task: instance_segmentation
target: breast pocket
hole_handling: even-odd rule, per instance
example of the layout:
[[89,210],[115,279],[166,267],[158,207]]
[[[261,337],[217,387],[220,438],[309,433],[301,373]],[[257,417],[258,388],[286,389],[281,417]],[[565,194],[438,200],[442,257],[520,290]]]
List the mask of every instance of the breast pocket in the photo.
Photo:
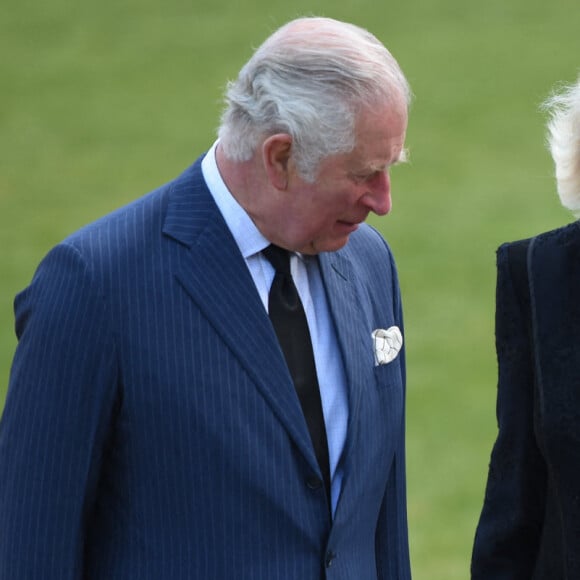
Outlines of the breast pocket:
[[404,412],[404,401],[405,397],[401,366],[397,358],[390,363],[374,367],[375,385],[373,403],[374,409],[380,418],[379,421],[387,431],[385,434],[386,439],[392,441],[393,433],[398,433],[398,427],[402,424]]
[[380,365],[374,367],[374,371],[375,381],[378,389],[394,389],[401,390],[403,389],[401,368],[399,359],[397,358],[389,363]]

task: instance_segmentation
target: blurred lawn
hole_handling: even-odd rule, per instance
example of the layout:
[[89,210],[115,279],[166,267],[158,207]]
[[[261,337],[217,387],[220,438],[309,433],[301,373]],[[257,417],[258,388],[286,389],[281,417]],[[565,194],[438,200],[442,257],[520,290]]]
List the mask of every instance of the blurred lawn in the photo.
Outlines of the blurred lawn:
[[576,0],[492,0],[485,3],[454,0],[411,0],[389,4],[360,0],[293,2],[290,7],[254,0],[242,4],[200,0],[193,6],[180,0],[80,3],[26,1],[4,4],[0,24],[0,243],[0,408],[4,399],[14,346],[12,299],[28,283],[39,260],[53,244],[78,227],[174,177],[212,143],[219,115],[223,88],[255,48],[275,27],[300,14],[321,14],[354,22],[372,30],[396,55],[416,92],[407,141],[413,163],[394,169],[394,212],[383,220],[373,220],[389,240],[397,257],[404,297],[408,356],[408,462],[410,537],[415,580],[466,580],[472,540],[481,504],[489,453],[495,434],[495,357],[493,347],[494,250],[501,241],[519,238],[566,223],[572,219],[559,206],[554,187],[551,162],[544,146],[544,120],[537,107],[558,81],[573,81],[580,68],[578,36],[580,13]]

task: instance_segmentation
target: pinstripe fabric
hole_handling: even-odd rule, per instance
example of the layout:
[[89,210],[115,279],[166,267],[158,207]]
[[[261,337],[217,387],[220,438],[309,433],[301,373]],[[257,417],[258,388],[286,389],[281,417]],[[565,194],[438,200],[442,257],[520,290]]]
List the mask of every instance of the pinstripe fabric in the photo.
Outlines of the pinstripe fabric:
[[[311,484],[320,475],[300,407],[269,321],[242,258],[204,184],[198,162],[177,180],[74,234],[50,252],[39,267],[30,286],[15,301],[17,333],[19,337],[0,434],[0,580],[204,580],[409,579],[404,480],[404,360],[402,354],[390,365],[374,368],[370,334],[374,328],[402,324],[396,276],[387,246],[371,228],[361,228],[342,252],[320,256],[321,270],[347,371],[350,413],[346,446],[342,459],[345,474],[334,522],[330,522],[323,490]],[[328,568],[324,567],[328,551],[337,554]]]
[[[314,354],[327,438],[331,476],[331,509],[334,514],[342,483],[342,470],[337,468],[345,442],[348,417],[348,405],[346,384],[343,365],[335,362],[341,358],[318,265],[318,260],[312,256],[294,255],[291,259],[292,275],[306,313]],[[274,278],[274,268],[261,252],[271,243],[261,233],[250,217],[234,198],[223,180],[215,158],[216,141],[203,159],[201,166],[202,174],[208,188],[237,244],[249,270],[264,307],[268,311],[269,292]]]

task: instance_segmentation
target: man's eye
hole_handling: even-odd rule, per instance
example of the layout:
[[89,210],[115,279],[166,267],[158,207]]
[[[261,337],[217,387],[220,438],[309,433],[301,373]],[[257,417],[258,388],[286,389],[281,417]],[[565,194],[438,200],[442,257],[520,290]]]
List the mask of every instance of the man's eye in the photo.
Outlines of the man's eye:
[[367,173],[363,178],[364,181],[371,181],[377,178],[384,173],[380,170],[377,170],[370,173]]

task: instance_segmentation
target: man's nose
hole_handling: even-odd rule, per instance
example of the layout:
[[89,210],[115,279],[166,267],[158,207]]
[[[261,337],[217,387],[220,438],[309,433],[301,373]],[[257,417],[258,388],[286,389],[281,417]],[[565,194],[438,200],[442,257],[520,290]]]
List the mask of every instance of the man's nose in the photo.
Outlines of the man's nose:
[[385,215],[389,213],[392,205],[391,196],[391,187],[390,176],[387,170],[377,173],[376,175],[368,184],[368,191],[364,197],[365,202],[370,211],[378,215]]

